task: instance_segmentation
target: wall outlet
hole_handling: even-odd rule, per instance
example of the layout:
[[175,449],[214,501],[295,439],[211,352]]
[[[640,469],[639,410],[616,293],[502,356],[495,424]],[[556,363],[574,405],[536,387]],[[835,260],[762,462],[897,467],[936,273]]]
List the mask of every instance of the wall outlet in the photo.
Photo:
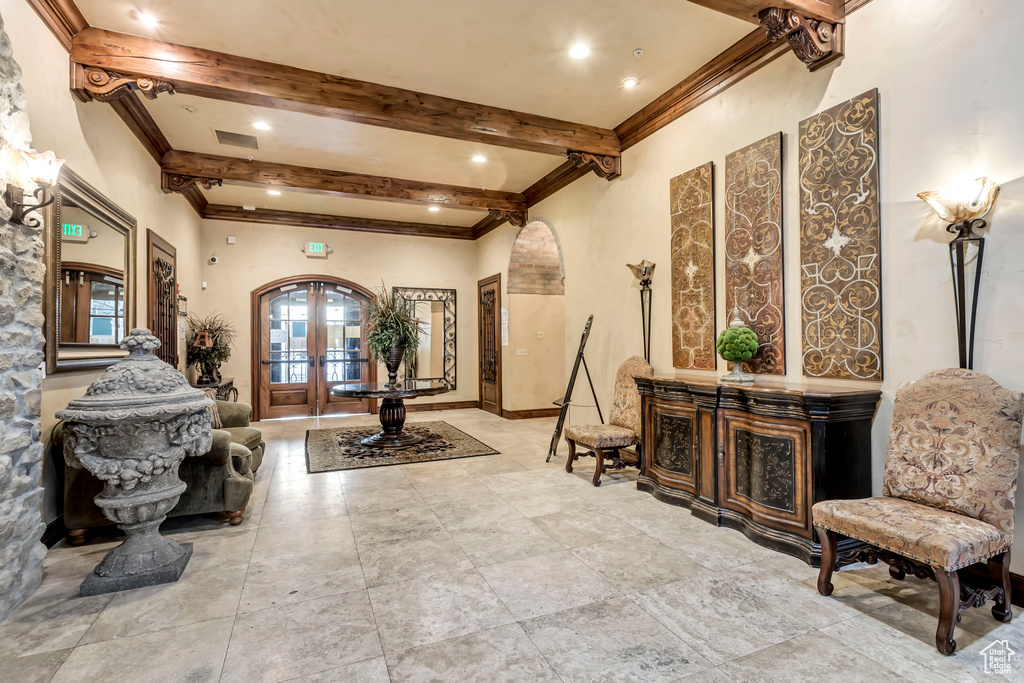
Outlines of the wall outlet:
[[544,339],[545,333],[542,331],[538,331],[537,334],[537,338],[540,339]]
[[517,348],[516,351],[516,355],[519,356],[527,356],[529,351],[525,348]]

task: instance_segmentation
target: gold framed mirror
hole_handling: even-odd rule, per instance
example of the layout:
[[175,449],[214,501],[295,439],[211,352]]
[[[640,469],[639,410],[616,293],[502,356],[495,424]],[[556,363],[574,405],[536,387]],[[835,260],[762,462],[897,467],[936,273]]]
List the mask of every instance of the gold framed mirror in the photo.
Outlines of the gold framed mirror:
[[55,201],[45,212],[45,258],[47,269],[44,292],[46,372],[51,373],[101,368],[112,364],[126,354],[117,345],[136,323],[136,219],[115,204],[65,166],[54,189]]

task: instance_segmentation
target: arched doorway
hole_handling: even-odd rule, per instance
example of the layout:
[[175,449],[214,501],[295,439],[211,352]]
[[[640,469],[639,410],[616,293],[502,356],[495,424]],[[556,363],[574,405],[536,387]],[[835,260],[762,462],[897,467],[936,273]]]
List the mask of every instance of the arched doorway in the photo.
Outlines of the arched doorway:
[[254,419],[375,412],[376,401],[339,398],[331,395],[330,390],[337,385],[376,381],[376,364],[369,362],[363,316],[364,305],[374,297],[371,291],[357,284],[340,278],[319,275],[290,277],[269,283],[252,292],[252,318],[254,410]]

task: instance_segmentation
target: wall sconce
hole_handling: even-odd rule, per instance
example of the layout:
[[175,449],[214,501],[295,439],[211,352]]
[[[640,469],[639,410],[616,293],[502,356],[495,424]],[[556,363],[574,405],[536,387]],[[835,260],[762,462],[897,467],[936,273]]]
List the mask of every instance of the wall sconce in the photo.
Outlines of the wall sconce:
[[[956,234],[949,244],[958,330],[960,368],[973,369],[973,362],[977,307],[979,298],[985,242],[985,238],[976,234],[973,230],[986,227],[987,223],[982,218],[990,212],[1000,189],[999,185],[984,176],[955,192],[923,192],[916,195],[930,205],[941,219],[948,222],[947,231]],[[973,296],[968,314],[966,267],[969,245],[974,245],[978,251],[974,266]],[[970,321],[969,332],[967,325],[968,317]]]
[[[12,210],[11,222],[31,227],[38,227],[42,221],[38,216],[30,218],[28,214],[39,211],[54,202],[55,196],[51,189],[56,185],[64,160],[58,159],[52,151],[37,153],[25,150],[17,150],[14,166],[19,168],[17,173],[10,175],[4,195],[4,201]],[[36,185],[33,195],[36,199],[36,204],[25,204],[23,189],[17,185],[14,176],[20,176],[24,185],[26,180]]]
[[639,282],[641,287],[640,291],[644,358],[650,364],[651,322],[651,285],[655,264],[644,259],[639,265],[626,264]]

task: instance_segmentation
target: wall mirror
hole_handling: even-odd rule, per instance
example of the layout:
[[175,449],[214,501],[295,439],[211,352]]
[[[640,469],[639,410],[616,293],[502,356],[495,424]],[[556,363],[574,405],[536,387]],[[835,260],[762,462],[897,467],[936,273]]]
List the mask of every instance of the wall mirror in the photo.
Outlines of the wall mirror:
[[56,200],[46,211],[46,286],[44,292],[47,373],[97,368],[111,365],[126,354],[117,344],[135,324],[136,294],[136,220],[65,166],[62,170],[55,190]]
[[420,342],[415,359],[405,364],[405,379],[429,380],[446,383],[451,389],[456,389],[456,290],[450,289],[394,287],[392,295],[412,302],[415,314],[421,325]]

